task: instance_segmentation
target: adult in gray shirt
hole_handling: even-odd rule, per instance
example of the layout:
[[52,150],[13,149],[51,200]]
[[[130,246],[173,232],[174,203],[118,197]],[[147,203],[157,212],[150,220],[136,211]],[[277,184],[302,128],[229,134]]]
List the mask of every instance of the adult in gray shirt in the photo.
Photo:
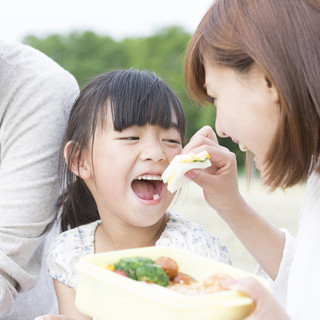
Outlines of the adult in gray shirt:
[[20,319],[29,320],[40,314],[57,311],[55,295],[52,289],[52,284],[42,263],[45,248],[50,240],[50,233],[53,238],[59,232],[54,224],[57,198],[59,194],[57,168],[59,149],[71,106],[79,91],[77,83],[74,77],[45,55],[31,47],[17,43],[8,43],[0,40],[0,319]]

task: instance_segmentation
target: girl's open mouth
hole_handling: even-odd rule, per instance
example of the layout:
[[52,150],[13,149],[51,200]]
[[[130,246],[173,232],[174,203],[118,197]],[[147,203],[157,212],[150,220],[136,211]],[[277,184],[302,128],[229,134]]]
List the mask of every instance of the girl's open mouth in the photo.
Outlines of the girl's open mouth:
[[131,186],[134,192],[137,196],[139,198],[143,200],[157,200],[160,196],[162,193],[165,186],[160,175],[142,175],[133,180]]

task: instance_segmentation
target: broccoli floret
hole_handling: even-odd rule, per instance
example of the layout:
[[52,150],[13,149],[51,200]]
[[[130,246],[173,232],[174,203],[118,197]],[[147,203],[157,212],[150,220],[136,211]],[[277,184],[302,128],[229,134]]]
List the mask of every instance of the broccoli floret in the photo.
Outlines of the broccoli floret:
[[125,258],[121,259],[117,262],[114,265],[115,270],[119,270],[124,271],[127,275],[129,277],[132,279],[137,280],[136,272],[137,268],[143,265],[147,265],[154,264],[154,261],[148,258],[144,257],[128,257],[130,258]]
[[117,270],[124,271],[128,277],[134,280],[144,281],[157,284],[163,286],[168,286],[169,282],[169,279],[165,271],[151,259],[144,257],[132,257],[128,258],[124,258],[120,260],[114,264],[114,269]]
[[153,264],[143,264],[136,269],[136,274],[137,280],[142,281],[144,281],[157,284],[165,287],[168,286],[169,280],[169,279],[165,272],[159,265]]

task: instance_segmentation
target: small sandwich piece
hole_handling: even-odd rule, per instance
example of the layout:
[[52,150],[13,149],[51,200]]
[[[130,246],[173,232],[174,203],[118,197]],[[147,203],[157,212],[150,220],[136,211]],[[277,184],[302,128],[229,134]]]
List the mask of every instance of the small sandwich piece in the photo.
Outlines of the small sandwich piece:
[[172,193],[176,192],[175,191],[191,181],[191,180],[184,176],[185,173],[193,169],[204,169],[211,166],[210,156],[206,150],[197,154],[191,153],[177,156],[172,160],[170,164],[162,174],[162,178],[164,183],[168,183],[167,189]]

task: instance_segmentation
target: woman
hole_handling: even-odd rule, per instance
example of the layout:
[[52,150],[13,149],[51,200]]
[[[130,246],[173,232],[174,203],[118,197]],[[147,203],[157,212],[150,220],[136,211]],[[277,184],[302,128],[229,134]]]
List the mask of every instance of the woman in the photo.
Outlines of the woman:
[[186,175],[202,187],[207,201],[229,225],[255,258],[263,270],[274,282],[274,297],[251,278],[227,283],[226,287],[239,289],[252,297],[257,306],[248,319],[315,319],[320,313],[320,279],[317,272],[320,268],[320,256],[318,248],[320,241],[320,161],[320,2],[313,0],[266,0],[262,2],[254,0],[216,0],[204,17],[192,38],[187,50],[185,66],[186,85],[193,99],[202,102],[211,101],[217,110],[216,125],[217,134],[222,137],[230,137],[244,150],[249,150],[254,156],[256,168],[260,171],[263,182],[273,190],[278,187],[287,188],[307,179],[308,185],[300,220],[297,241],[285,230],[279,230],[263,219],[242,199],[238,187],[235,155],[220,146],[212,129],[206,126],[194,135],[184,152],[207,150],[210,154],[213,166],[203,171],[190,171]]

